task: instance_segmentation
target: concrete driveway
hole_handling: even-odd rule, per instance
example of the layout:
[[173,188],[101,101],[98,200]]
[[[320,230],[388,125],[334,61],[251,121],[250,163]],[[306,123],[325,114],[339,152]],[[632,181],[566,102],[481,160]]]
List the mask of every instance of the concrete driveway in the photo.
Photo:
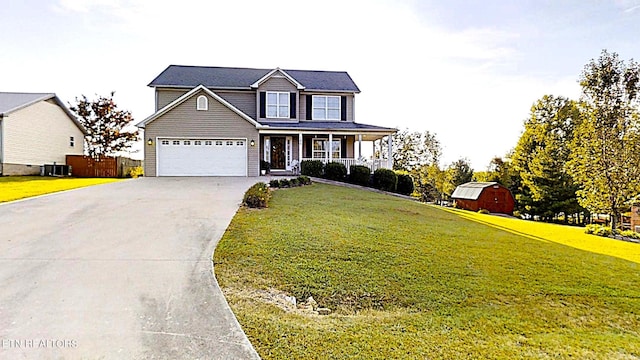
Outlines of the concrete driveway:
[[258,357],[227,305],[213,277],[211,256],[216,245],[239,206],[244,192],[258,178],[143,178],[71,191],[0,206],[0,358],[9,359],[80,359],[250,359]]

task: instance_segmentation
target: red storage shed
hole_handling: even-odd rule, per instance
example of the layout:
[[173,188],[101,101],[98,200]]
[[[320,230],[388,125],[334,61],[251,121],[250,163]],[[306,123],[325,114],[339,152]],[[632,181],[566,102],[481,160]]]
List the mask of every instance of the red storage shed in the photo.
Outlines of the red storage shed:
[[476,211],[483,209],[493,213],[497,213],[512,214],[515,204],[514,198],[509,189],[495,182],[470,182],[458,186],[450,197],[455,201],[455,206],[467,210]]

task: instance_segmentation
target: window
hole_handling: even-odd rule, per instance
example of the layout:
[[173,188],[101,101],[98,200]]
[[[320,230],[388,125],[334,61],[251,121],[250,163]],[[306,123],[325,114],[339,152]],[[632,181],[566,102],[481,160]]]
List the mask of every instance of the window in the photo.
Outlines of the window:
[[322,96],[314,95],[312,98],[312,120],[341,120],[341,100],[340,96]]
[[170,144],[169,140],[162,140],[161,143],[163,145],[168,145]]
[[191,145],[191,141],[189,140],[185,140],[183,144],[186,145]]
[[207,146],[211,146],[212,145],[212,141],[208,140],[206,141],[205,142],[206,147]]
[[204,111],[208,110],[208,99],[206,96],[202,95],[197,98],[197,110],[202,111]]
[[229,146],[233,146],[233,141],[226,141],[226,145]]
[[180,145],[180,141],[179,140],[175,140],[171,143],[174,145]]
[[290,114],[289,109],[290,94],[287,92],[266,92],[266,118],[289,118]]
[[244,144],[244,142],[242,141],[237,141],[236,144],[238,146],[243,146]]
[[[312,154],[312,159],[323,159],[328,158],[328,145],[329,143],[327,139],[313,139]],[[341,139],[334,139],[331,146],[332,156],[333,159],[340,158],[341,156]]]
[[223,144],[223,142],[221,141],[216,141],[215,144],[217,146],[222,146]]
[[72,136],[70,136],[69,142],[69,146],[72,147],[76,146],[75,145],[75,138]]

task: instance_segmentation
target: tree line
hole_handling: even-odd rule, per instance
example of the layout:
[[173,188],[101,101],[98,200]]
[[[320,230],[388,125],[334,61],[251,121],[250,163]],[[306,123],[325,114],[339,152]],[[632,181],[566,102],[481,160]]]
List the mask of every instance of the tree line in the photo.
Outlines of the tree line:
[[620,59],[618,54],[603,50],[598,59],[592,59],[582,70],[579,80],[582,90],[580,98],[576,100],[560,96],[545,95],[532,105],[529,116],[524,122],[524,130],[515,147],[503,157],[494,157],[486,171],[473,172],[468,159],[463,158],[445,166],[440,165],[442,147],[435,134],[428,132],[398,131],[393,138],[394,146],[393,157],[394,169],[408,172],[413,176],[416,188],[423,200],[440,202],[448,198],[458,185],[471,181],[495,181],[510,189],[516,199],[516,209],[522,215],[548,221],[561,216],[567,221],[584,222],[588,213],[609,214],[612,228],[617,229],[623,212],[628,210],[631,204],[639,199],[640,188],[640,66],[632,59],[626,62]]

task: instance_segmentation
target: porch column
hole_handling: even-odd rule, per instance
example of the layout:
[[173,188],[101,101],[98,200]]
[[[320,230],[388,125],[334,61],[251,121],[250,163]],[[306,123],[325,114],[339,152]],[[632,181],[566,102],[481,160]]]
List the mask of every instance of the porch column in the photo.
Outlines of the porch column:
[[388,158],[387,167],[388,169],[392,169],[393,167],[393,162],[392,151],[393,145],[392,136],[390,135],[388,135]]
[[329,133],[328,142],[328,162],[332,162],[332,146],[333,138],[332,133]]
[[303,134],[299,132],[298,137],[299,158],[298,159],[299,163],[302,161],[303,157]]
[[359,154],[358,158],[362,158],[362,134],[358,134],[358,146]]

